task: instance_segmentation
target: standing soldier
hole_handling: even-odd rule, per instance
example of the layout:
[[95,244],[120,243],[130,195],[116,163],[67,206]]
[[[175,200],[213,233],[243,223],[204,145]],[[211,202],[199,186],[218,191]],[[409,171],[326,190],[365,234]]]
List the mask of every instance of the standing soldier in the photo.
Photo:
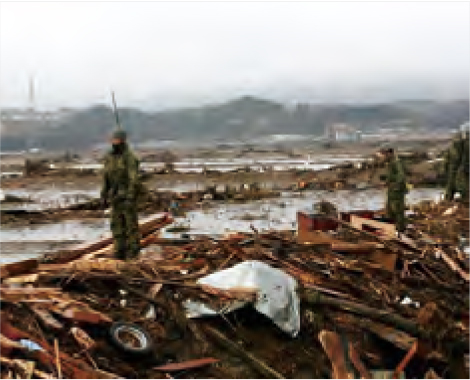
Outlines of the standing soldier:
[[470,153],[469,148],[469,131],[467,130],[462,133],[462,152],[459,167],[457,171],[456,180],[456,185],[457,191],[459,191],[461,195],[461,199],[466,202],[470,201],[469,200],[469,162],[470,158],[469,157]]
[[406,227],[405,216],[405,196],[407,192],[406,179],[404,169],[401,161],[394,152],[393,147],[387,150],[388,173],[387,182],[388,188],[386,210],[387,216],[395,221],[397,231],[400,233],[404,232]]
[[463,131],[454,137],[452,145],[446,153],[447,187],[446,185],[445,199],[450,201],[454,199],[455,192],[459,192],[463,200],[468,200],[469,196],[468,192],[469,192],[468,184],[469,178],[469,142],[468,131],[463,130]]
[[114,240],[114,248],[116,258],[126,260],[137,256],[140,249],[140,241],[138,225],[137,206],[137,198],[139,186],[138,160],[127,144],[127,135],[125,131],[121,130],[117,130],[112,137],[112,149],[105,157],[104,165],[103,184],[101,194],[102,202],[111,204],[111,228]]

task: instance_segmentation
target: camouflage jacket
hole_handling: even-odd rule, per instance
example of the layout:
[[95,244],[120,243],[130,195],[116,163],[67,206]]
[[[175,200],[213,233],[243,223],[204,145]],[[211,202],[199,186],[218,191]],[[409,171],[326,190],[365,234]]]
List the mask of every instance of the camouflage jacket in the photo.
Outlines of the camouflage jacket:
[[129,147],[128,148],[127,144],[122,154],[115,154],[112,152],[107,153],[104,160],[103,183],[101,194],[102,198],[110,201],[129,200],[134,200],[137,198],[140,186],[139,167],[139,161]]
[[391,161],[388,166],[388,175],[387,179],[388,187],[389,191],[404,193],[407,192],[405,171],[404,170],[403,165],[400,159],[396,155]]
[[448,151],[447,156],[447,170],[454,172],[456,172],[461,164],[464,152],[464,148],[465,142],[463,138],[459,138],[454,140],[451,146]]
[[463,147],[462,152],[461,163],[463,172],[468,176],[469,172],[470,158],[470,153],[469,138],[467,134],[467,136],[463,142]]

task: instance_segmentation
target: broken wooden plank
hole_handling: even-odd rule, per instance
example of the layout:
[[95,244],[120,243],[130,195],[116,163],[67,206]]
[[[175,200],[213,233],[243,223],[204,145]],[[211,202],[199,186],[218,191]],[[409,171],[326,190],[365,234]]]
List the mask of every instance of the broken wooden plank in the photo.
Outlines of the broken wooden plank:
[[54,306],[53,310],[60,315],[65,318],[70,319],[76,322],[84,322],[94,324],[112,324],[112,319],[106,315],[88,308],[81,308],[73,306],[67,308],[63,311]]
[[[45,256],[49,263],[62,264],[75,260],[87,254],[94,253],[103,249],[112,249],[113,239],[111,235],[107,237],[91,243],[86,243],[58,254],[49,255]],[[139,233],[144,237],[168,224],[172,223],[173,220],[170,214],[164,213],[150,216],[144,220],[139,222]]]
[[318,338],[323,348],[331,363],[332,367],[332,378],[337,379],[349,379],[354,378],[354,373],[348,370],[346,363],[345,355],[342,342],[340,337],[337,333],[330,331],[323,330],[318,334]]
[[285,378],[284,376],[270,367],[265,363],[251,354],[245,349],[236,343],[232,341],[226,337],[219,331],[214,328],[208,326],[204,326],[204,331],[214,338],[222,345],[231,351],[241,356],[247,361],[256,369],[262,374],[268,378],[274,378],[281,379]]
[[394,253],[387,251],[374,251],[368,258],[375,263],[378,264],[384,269],[390,272],[392,272],[395,270],[396,262],[398,255]]
[[28,274],[34,272],[38,266],[39,262],[37,259],[28,259],[17,262],[4,264],[0,264],[0,269],[1,279],[5,278],[19,275]]
[[360,357],[360,355],[357,349],[358,345],[358,343],[354,344],[350,342],[349,341],[348,348],[349,357],[354,366],[358,371],[362,379],[369,379],[373,377],[362,361]]
[[156,296],[162,288],[163,286],[163,284],[159,283],[155,283],[157,284],[152,285],[148,293],[149,293],[149,297],[153,298],[157,297]]
[[353,243],[338,241],[334,241],[331,246],[332,250],[337,252],[356,253],[367,253],[372,252],[377,249],[382,249],[385,247],[382,243],[368,242]]
[[330,246],[335,240],[332,236],[325,232],[320,231],[299,230],[297,234],[297,240],[300,244],[309,245],[321,245]]
[[363,230],[365,225],[381,231],[381,236],[385,239],[390,239],[396,237],[396,228],[394,224],[387,223],[371,219],[363,218],[359,216],[355,215],[351,215],[351,221],[350,223],[354,228]]
[[339,224],[343,226],[359,233],[365,236],[381,242],[386,246],[384,247],[391,249],[392,251],[396,251],[396,249],[393,244],[394,240],[395,239],[389,238],[384,238],[380,236],[364,230],[362,228],[358,228],[349,223],[336,218],[330,217],[337,221]]
[[191,369],[198,368],[219,362],[221,360],[210,357],[208,358],[204,358],[192,360],[176,363],[172,363],[152,368],[156,370],[167,372],[172,372]]
[[45,299],[49,299],[54,296],[59,296],[63,293],[60,289],[56,288],[10,288],[0,287],[0,294],[2,301],[9,302],[19,302],[29,300],[31,299],[36,300]]
[[470,281],[470,273],[467,272],[461,269],[459,265],[448,255],[441,249],[439,248],[435,248],[435,252],[436,258],[442,258],[442,259],[448,266],[451,270],[458,273],[462,279],[463,279],[468,282]]
[[31,304],[30,309],[38,318],[44,326],[48,329],[56,331],[61,330],[64,328],[63,324],[53,317],[49,311],[43,308],[38,305],[32,305]]
[[35,274],[30,274],[12,277],[5,278],[2,282],[4,284],[9,284],[7,285],[16,284],[28,284],[35,283],[37,280],[39,276],[37,273],[33,273]]
[[399,374],[404,371],[404,370],[417,351],[418,345],[418,341],[416,341],[409,350],[405,356],[396,368],[393,373],[392,379],[393,378],[398,378]]
[[368,330],[379,337],[391,343],[397,347],[405,351],[409,350],[417,340],[416,338],[404,332],[383,324],[371,321],[365,322],[358,322],[358,325],[367,330]]
[[17,350],[25,351],[27,349],[19,343],[5,336],[1,333],[0,334],[0,350],[2,355],[4,355],[9,356],[9,355],[11,351],[16,349]]
[[412,334],[424,334],[424,333],[415,322],[411,321],[391,312],[374,308],[358,303],[346,300],[334,298],[322,295],[317,292],[311,291],[306,291],[302,298],[304,301],[311,305],[324,305],[336,307],[344,311],[360,315],[393,325],[403,330]]

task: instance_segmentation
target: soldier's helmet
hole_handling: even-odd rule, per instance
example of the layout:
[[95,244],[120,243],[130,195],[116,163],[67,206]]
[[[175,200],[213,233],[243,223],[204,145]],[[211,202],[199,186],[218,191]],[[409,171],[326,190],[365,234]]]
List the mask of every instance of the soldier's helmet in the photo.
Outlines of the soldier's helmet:
[[126,131],[122,130],[117,130],[113,133],[112,138],[114,139],[118,139],[124,141],[128,140],[127,139],[127,135]]

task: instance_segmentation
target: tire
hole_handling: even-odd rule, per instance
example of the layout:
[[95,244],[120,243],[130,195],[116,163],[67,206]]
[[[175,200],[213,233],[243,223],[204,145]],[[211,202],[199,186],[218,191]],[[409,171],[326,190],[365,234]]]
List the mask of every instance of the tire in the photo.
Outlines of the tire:
[[150,354],[153,350],[153,340],[147,331],[138,325],[122,322],[116,322],[110,327],[109,334],[111,343],[118,349],[128,354],[142,356]]

